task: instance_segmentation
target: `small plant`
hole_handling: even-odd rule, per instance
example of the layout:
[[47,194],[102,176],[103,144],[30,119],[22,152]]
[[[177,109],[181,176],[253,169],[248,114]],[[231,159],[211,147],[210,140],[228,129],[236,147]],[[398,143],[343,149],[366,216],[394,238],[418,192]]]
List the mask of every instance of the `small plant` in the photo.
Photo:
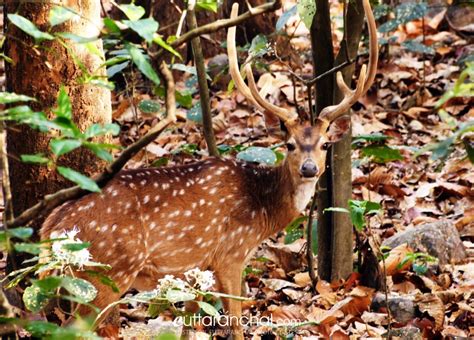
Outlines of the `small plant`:
[[415,272],[419,275],[423,275],[427,272],[428,268],[428,264],[438,261],[436,258],[428,254],[421,252],[409,252],[398,265],[397,268],[400,269],[404,267],[408,263],[412,263],[412,267]]

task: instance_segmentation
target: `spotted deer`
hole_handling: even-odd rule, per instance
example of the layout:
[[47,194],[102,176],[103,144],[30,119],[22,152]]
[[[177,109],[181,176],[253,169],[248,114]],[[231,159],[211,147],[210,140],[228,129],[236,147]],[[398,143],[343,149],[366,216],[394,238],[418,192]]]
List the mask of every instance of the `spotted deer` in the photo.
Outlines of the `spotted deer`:
[[[267,102],[258,92],[250,66],[244,66],[249,85],[244,82],[239,70],[235,42],[236,27],[229,28],[227,42],[230,72],[237,88],[249,102],[281,119],[287,127],[289,137],[287,141],[288,154],[280,166],[264,166],[227,159],[211,158],[186,165],[128,170],[122,171],[104,187],[101,193],[92,193],[79,199],[67,202],[52,212],[41,228],[41,237],[48,240],[52,233],[78,228],[80,240],[91,242],[90,251],[95,261],[110,264],[112,268],[107,274],[113,278],[120,291],[116,293],[93,277],[85,277],[99,288],[94,304],[101,309],[119,299],[121,295],[132,287],[142,291],[155,288],[158,279],[167,274],[180,276],[187,270],[195,267],[212,270],[216,277],[218,291],[234,295],[241,295],[241,278],[243,266],[262,241],[281,230],[304,211],[314,193],[316,182],[325,169],[326,152],[330,144],[340,139],[345,130],[339,118],[367,91],[374,79],[378,54],[375,23],[368,0],[363,0],[370,36],[370,54],[368,72],[362,67],[355,90],[351,90],[344,82],[339,72],[336,82],[345,96],[339,104],[324,108],[315,124],[300,122],[295,113]],[[242,314],[240,301],[225,299],[224,304],[226,312],[238,317]],[[238,324],[233,324],[235,338],[242,338],[242,331]],[[231,18],[237,15],[238,5],[234,3]],[[76,272],[77,277],[84,277],[84,272]]]

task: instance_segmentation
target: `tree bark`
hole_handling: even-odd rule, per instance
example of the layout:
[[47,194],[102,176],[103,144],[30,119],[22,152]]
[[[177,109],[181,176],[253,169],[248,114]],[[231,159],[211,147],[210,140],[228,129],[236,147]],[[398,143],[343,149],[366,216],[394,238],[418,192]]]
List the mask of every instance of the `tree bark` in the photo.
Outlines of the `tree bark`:
[[[78,63],[85,67],[89,73],[105,75],[105,69],[98,70],[103,62],[102,58],[90,52],[82,45],[67,41],[68,49],[55,40],[42,43],[36,47],[33,38],[25,34],[9,22],[6,31],[6,54],[12,59],[12,63],[6,65],[7,90],[37,98],[38,102],[31,105],[34,110],[44,111],[51,116],[50,109],[54,106],[61,85],[63,85],[71,99],[73,111],[73,119],[80,129],[84,130],[93,123],[107,123],[111,121],[111,104],[110,91],[94,85],[81,83],[82,71]],[[14,212],[17,215],[34,204],[45,195],[72,185],[72,183],[59,176],[56,172],[43,167],[22,163],[19,159],[22,154],[47,153],[50,137],[24,125],[9,124],[7,128],[7,150],[10,157],[10,174]],[[55,4],[71,8],[81,15],[77,20],[70,20],[53,29],[85,37],[96,36],[101,25],[99,0],[87,0],[79,2],[61,1]],[[29,19],[40,29],[46,31],[49,27],[48,18],[52,3],[34,2],[21,3],[10,0],[5,3],[5,13],[17,13]],[[87,175],[91,175],[103,169],[106,164],[89,151],[81,148],[60,158],[61,165],[68,166]],[[102,53],[102,42],[97,40],[96,46]]]
[[[329,152],[326,160],[327,167],[326,171],[320,178],[318,182],[317,202],[318,212],[318,226],[317,230],[318,238],[318,276],[323,279],[329,281],[331,277],[332,239],[332,225],[329,213],[323,213],[324,209],[330,206],[331,200],[331,177],[328,169],[330,162]],[[314,16],[311,31],[311,40],[313,56],[314,74],[317,76],[332,68],[334,63],[334,58],[331,29],[329,6],[328,0],[315,0],[317,10]],[[333,104],[334,75],[330,75],[321,79],[316,82],[316,113],[318,114],[325,107]]]
[[[331,155],[332,198],[331,206],[338,207],[348,208],[348,200],[352,198],[351,157],[351,140],[352,135],[350,129],[343,139],[332,146]],[[346,278],[353,271],[353,263],[352,259],[353,251],[353,230],[351,220],[349,214],[339,213],[332,214],[332,256],[331,261],[332,265],[331,276],[331,280],[337,280],[341,278]],[[347,58],[352,59],[356,57],[362,33],[364,21],[364,12],[361,0],[349,1],[346,17],[346,25],[345,34],[343,39],[347,43],[342,45],[340,50],[336,58],[336,65],[342,64]],[[352,64],[342,70],[343,77],[346,84],[350,84],[356,64]],[[337,87],[335,90],[335,103],[341,102],[343,95]]]

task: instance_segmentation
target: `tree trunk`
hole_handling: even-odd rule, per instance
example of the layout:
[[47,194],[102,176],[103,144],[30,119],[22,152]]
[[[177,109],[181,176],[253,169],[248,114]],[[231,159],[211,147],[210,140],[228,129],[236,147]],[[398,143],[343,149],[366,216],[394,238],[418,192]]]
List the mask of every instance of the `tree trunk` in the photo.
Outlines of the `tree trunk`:
[[[34,46],[34,40],[9,22],[6,31],[6,54],[12,59],[12,63],[6,63],[7,90],[36,98],[38,102],[31,105],[34,110],[44,111],[51,116],[50,109],[54,106],[61,85],[64,85],[71,99],[73,111],[73,119],[80,129],[84,130],[93,123],[107,123],[111,121],[111,104],[110,91],[91,84],[81,84],[82,72],[78,62],[92,74],[105,75],[105,69],[98,70],[103,62],[102,58],[89,52],[85,46],[68,41],[69,50],[56,41],[43,42],[40,46]],[[7,128],[7,150],[9,155],[10,177],[12,190],[14,213],[16,215],[35,204],[43,196],[72,185],[71,183],[45,167],[22,163],[19,159],[22,154],[46,153],[50,137],[26,126],[9,124]],[[60,1],[56,5],[70,7],[80,15],[80,19],[68,21],[53,29],[58,31],[69,32],[83,37],[96,36],[101,25],[100,0],[88,0],[80,2]],[[31,20],[39,29],[46,31],[49,27],[48,18],[52,3],[36,2],[20,2],[10,0],[5,3],[5,13],[17,13]],[[68,166],[87,175],[93,174],[104,168],[104,163],[87,150],[81,148],[60,158],[61,165]],[[96,41],[96,47],[102,54],[102,41]]]
[[[342,140],[333,146],[327,156],[327,167],[325,175],[319,180],[318,205],[318,276],[326,281],[332,281],[346,278],[352,271],[352,260],[353,248],[352,225],[349,214],[322,212],[329,207],[342,207],[347,208],[352,192],[351,169],[351,136],[349,132]],[[335,62],[334,62],[328,0],[315,0],[317,7],[311,31],[311,36],[315,69],[316,76],[342,63],[346,60],[346,47],[349,58],[354,58],[357,53],[364,21],[364,13],[361,0],[349,2],[346,19],[346,26],[344,38],[348,43],[342,45]],[[341,101],[343,95],[334,85],[334,76],[329,76],[320,80],[316,85],[316,108],[318,113],[325,107]],[[353,64],[342,71],[346,83],[350,83],[354,69]]]
[[[329,213],[323,213],[324,209],[331,206],[331,199],[332,189],[330,172],[327,168],[326,171],[320,178],[318,182],[317,202],[318,212],[318,276],[325,280],[330,281],[331,277],[332,239],[332,225]],[[334,63],[334,58],[331,29],[329,6],[328,0],[315,0],[317,10],[314,16],[311,31],[311,38],[315,76],[317,76],[332,68]],[[330,75],[319,80],[316,84],[316,113],[318,114],[325,107],[333,104],[334,75]],[[329,167],[330,161],[330,156],[328,152],[327,161],[327,167]]]
[[[331,280],[337,280],[341,278],[346,278],[353,271],[353,230],[351,220],[349,214],[339,213],[332,214],[332,262]],[[331,174],[333,186],[332,187],[332,199],[331,206],[338,207],[348,208],[348,200],[352,198],[351,157],[351,128],[344,138],[332,147],[331,156]],[[342,44],[341,48],[336,58],[336,65],[342,64],[346,59],[346,45],[347,47],[347,56],[351,59],[355,58],[357,54],[362,32],[364,21],[364,12],[361,0],[349,1],[346,18],[345,40],[348,44]],[[341,70],[346,84],[350,84],[355,67],[353,64]],[[340,90],[336,87],[335,92],[335,103],[341,102],[343,96]]]

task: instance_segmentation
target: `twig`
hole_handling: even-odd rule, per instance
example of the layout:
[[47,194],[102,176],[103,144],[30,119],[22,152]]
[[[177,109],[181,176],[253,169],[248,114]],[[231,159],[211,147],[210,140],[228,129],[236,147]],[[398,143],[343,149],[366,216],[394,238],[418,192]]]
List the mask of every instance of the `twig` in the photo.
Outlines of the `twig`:
[[313,232],[312,234],[313,215],[316,204],[317,199],[316,193],[312,199],[307,225],[307,251],[306,256],[308,264],[308,269],[311,280],[311,283],[314,291],[316,288],[316,283],[317,277],[314,268],[314,256],[312,248]]
[[[175,97],[175,84],[171,73],[164,61],[159,68],[165,81],[166,93],[166,110],[167,116],[155,126],[144,136],[124,150],[117,159],[113,162],[100,174],[93,178],[97,185],[101,188],[105,186],[123,167],[127,162],[143,148],[156,139],[170,123],[174,123],[176,119],[175,110],[176,106]],[[83,190],[78,185],[70,188],[64,189],[50,195],[46,195],[43,200],[25,211],[13,220],[6,223],[7,228],[25,225],[37,217],[48,213],[61,204],[69,200],[78,198],[90,192]]]
[[[212,123],[212,118],[210,104],[209,92],[203,54],[200,39],[200,37],[196,37],[191,40],[194,60],[197,74],[199,89],[203,127],[203,131],[209,154],[210,155],[218,157],[219,153],[216,144]],[[189,1],[187,17],[187,21],[188,27],[192,30],[197,30],[197,22],[193,2]]]
[[[223,28],[227,28],[233,26],[239,25],[248,19],[253,17],[270,11],[275,10],[281,6],[280,0],[273,1],[275,2],[268,3],[255,7],[250,11],[248,11],[243,14],[238,16],[234,19],[221,19],[211,23],[198,27],[187,32],[171,43],[170,44],[171,47],[175,48],[193,39],[202,35],[215,32]],[[151,56],[154,58],[159,58],[166,51],[163,49],[161,49]]]

